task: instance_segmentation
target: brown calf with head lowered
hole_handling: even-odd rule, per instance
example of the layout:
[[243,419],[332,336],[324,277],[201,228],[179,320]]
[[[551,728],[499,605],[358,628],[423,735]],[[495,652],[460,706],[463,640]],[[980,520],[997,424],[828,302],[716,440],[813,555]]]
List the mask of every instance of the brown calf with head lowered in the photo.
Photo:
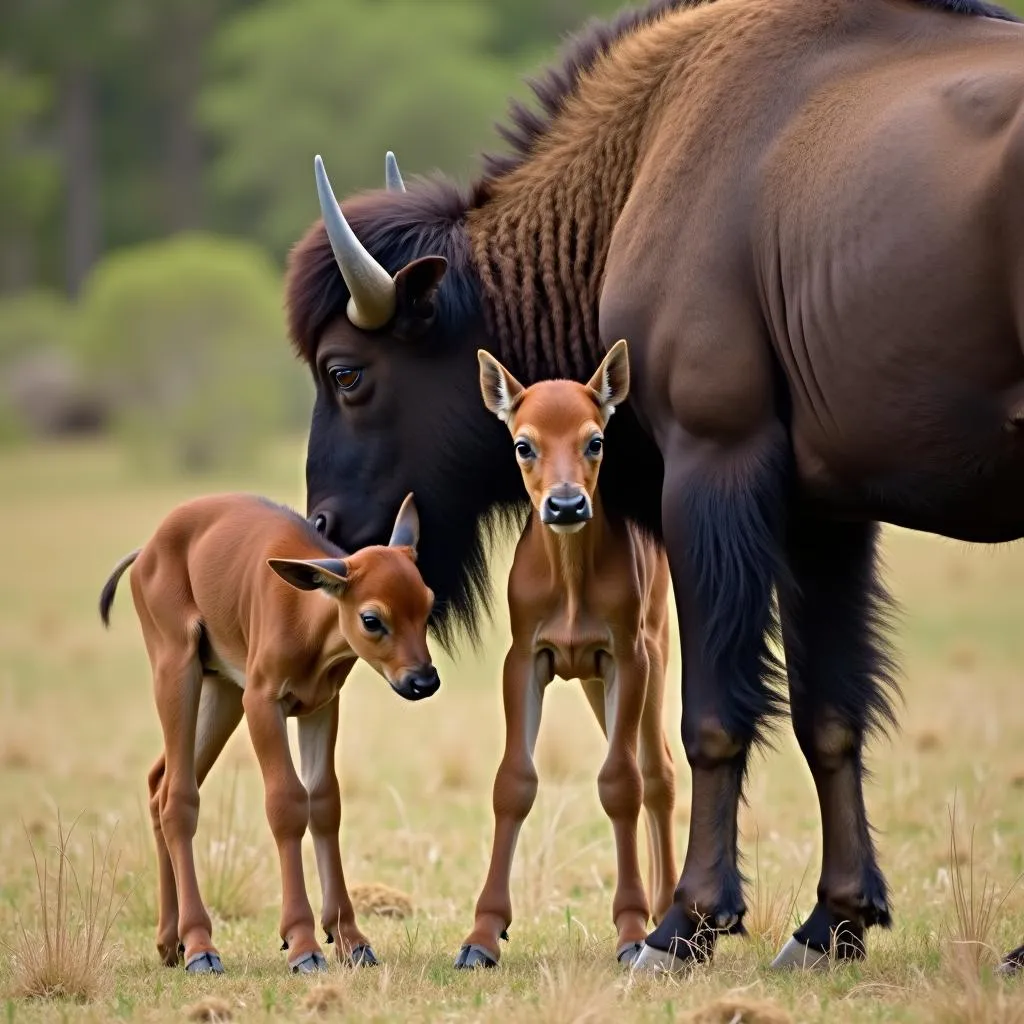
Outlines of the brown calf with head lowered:
[[629,390],[627,343],[619,341],[586,386],[569,380],[547,380],[525,388],[490,354],[480,351],[481,387],[486,406],[509,426],[533,512],[518,543],[507,587],[513,640],[504,665],[505,751],[494,782],[495,837],[487,878],[477,904],[475,925],[459,953],[456,967],[495,966],[499,957],[498,942],[511,922],[510,873],[516,839],[537,793],[537,776],[533,761],[545,687],[556,676],[581,679],[588,700],[608,740],[608,753],[598,776],[599,799],[614,828],[618,880],[611,910],[617,931],[616,958],[628,965],[640,953],[651,908],[641,877],[636,834],[641,803],[646,808],[650,859],[650,896],[656,920],[671,907],[676,871],[673,837],[674,766],[661,721],[668,642],[668,568],[664,554],[633,526],[604,512],[597,487],[605,426]]
[[[326,968],[305,889],[300,845],[308,824],[312,834],[323,897],[322,925],[341,959],[356,963],[376,963],[371,946],[356,924],[343,873],[339,848],[340,792],[334,765],[339,691],[357,657],[367,661],[404,698],[415,701],[435,693],[440,683],[426,644],[426,630],[434,599],[415,566],[419,527],[411,494],[403,502],[388,546],[371,546],[346,556],[294,512],[250,495],[202,497],[174,509],[143,548],[122,559],[103,588],[99,609],[106,625],[119,577],[135,562],[130,584],[153,672],[155,697],[164,737],[164,752],[149,774],[150,807],[158,854],[160,899],[157,945],[165,964],[174,965],[183,952],[187,971],[219,974],[224,969],[211,937],[212,924],[200,896],[193,855],[199,808],[199,787],[244,715],[263,777],[266,813],[278,848],[283,889],[280,931],[292,971],[305,973]],[[289,747],[285,718],[297,715],[302,778],[296,773]]]

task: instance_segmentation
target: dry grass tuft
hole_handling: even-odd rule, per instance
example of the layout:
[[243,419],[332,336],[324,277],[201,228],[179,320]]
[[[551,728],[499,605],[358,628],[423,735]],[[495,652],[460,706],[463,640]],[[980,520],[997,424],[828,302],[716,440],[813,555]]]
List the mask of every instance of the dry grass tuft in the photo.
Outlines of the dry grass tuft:
[[112,950],[108,943],[111,928],[124,906],[125,897],[118,897],[116,889],[119,857],[112,852],[112,836],[101,849],[93,837],[90,841],[91,858],[88,877],[83,884],[70,855],[70,843],[77,821],[66,831],[58,813],[55,873],[51,868],[50,857],[40,860],[30,834],[26,832],[36,875],[37,923],[30,931],[19,913],[15,942],[3,945],[9,951],[15,994],[26,998],[63,999],[84,1002],[97,997],[109,973]]
[[918,733],[914,741],[916,749],[921,752],[926,752],[940,749],[944,744],[942,736],[936,730],[926,729]]
[[21,734],[12,733],[0,739],[0,768],[9,771],[27,771],[36,766],[36,746],[32,744]]
[[233,1016],[233,1010],[231,1004],[225,999],[214,996],[209,996],[183,1008],[187,1020],[204,1024],[217,1024],[224,1021],[230,1021]]
[[934,999],[929,1018],[939,1024],[1024,1024],[1024,1001],[1014,987],[984,984],[976,977],[965,984],[960,984],[955,980],[950,984],[942,986]]
[[1004,904],[1009,892],[997,899],[995,884],[985,874],[978,888],[975,884],[974,855],[974,828],[971,828],[966,875],[956,833],[956,803],[949,810],[950,833],[949,852],[949,874],[954,913],[954,920],[946,925],[946,957],[948,970],[964,985],[977,979],[983,966],[995,966],[998,957],[989,941],[995,921]]
[[363,915],[374,914],[380,916],[401,919],[409,917],[415,912],[412,898],[397,889],[378,883],[353,885],[350,889],[350,898],[357,913]]
[[347,994],[345,986],[338,984],[322,984],[313,988],[307,995],[302,1003],[303,1009],[311,1015],[324,1015],[341,1013],[345,1003]]
[[978,652],[974,647],[963,645],[959,645],[950,651],[948,657],[948,662],[951,667],[963,672],[968,672],[974,669],[978,663]]
[[703,1006],[684,1015],[679,1019],[686,1024],[793,1024],[792,1016],[772,1001],[753,998],[742,994],[726,994]]
[[534,1024],[600,1024],[621,1019],[621,1008],[617,1007],[617,991],[614,983],[605,972],[584,961],[572,960],[553,967],[545,962],[539,970],[538,998],[535,1006],[531,1006],[523,1016]]
[[769,951],[777,951],[788,937],[793,926],[798,895],[803,886],[807,871],[807,867],[797,886],[787,885],[781,879],[773,885],[762,875],[759,854],[759,841],[755,839],[755,874],[751,900],[745,922],[748,932],[755,941],[767,947]]

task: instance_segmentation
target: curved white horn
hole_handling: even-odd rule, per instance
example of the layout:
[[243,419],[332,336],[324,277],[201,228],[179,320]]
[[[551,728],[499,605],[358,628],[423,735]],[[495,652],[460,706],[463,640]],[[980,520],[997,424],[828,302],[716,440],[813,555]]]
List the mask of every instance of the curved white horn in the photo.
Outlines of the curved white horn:
[[396,287],[390,275],[364,248],[347,222],[331,188],[321,157],[317,155],[314,162],[317,189],[325,227],[336,260],[351,295],[347,308],[347,315],[355,326],[368,330],[379,328],[390,320],[396,308]]
[[392,151],[387,151],[385,162],[385,171],[386,187],[388,191],[395,192],[405,192],[406,188],[404,184],[395,155]]

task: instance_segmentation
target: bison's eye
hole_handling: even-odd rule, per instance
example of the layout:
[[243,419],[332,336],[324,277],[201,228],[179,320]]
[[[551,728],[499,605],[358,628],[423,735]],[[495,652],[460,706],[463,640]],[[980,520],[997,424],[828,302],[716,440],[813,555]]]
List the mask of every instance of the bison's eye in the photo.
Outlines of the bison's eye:
[[598,457],[602,453],[603,447],[603,438],[596,436],[591,439],[586,448],[586,454],[591,457]]
[[383,623],[379,617],[371,613],[361,613],[360,618],[364,628],[370,635],[379,635],[385,633],[385,628]]
[[337,390],[345,392],[350,392],[358,386],[362,377],[362,372],[360,369],[348,367],[334,367],[329,372],[330,377]]

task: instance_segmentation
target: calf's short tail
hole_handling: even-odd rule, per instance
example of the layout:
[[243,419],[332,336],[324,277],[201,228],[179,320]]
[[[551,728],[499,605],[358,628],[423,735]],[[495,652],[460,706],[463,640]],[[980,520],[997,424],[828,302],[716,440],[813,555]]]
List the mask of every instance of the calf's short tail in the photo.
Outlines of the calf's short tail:
[[109,617],[116,590],[121,577],[124,573],[138,557],[142,549],[140,548],[123,557],[115,567],[102,588],[99,603],[100,616],[105,627],[109,627],[110,621]]

